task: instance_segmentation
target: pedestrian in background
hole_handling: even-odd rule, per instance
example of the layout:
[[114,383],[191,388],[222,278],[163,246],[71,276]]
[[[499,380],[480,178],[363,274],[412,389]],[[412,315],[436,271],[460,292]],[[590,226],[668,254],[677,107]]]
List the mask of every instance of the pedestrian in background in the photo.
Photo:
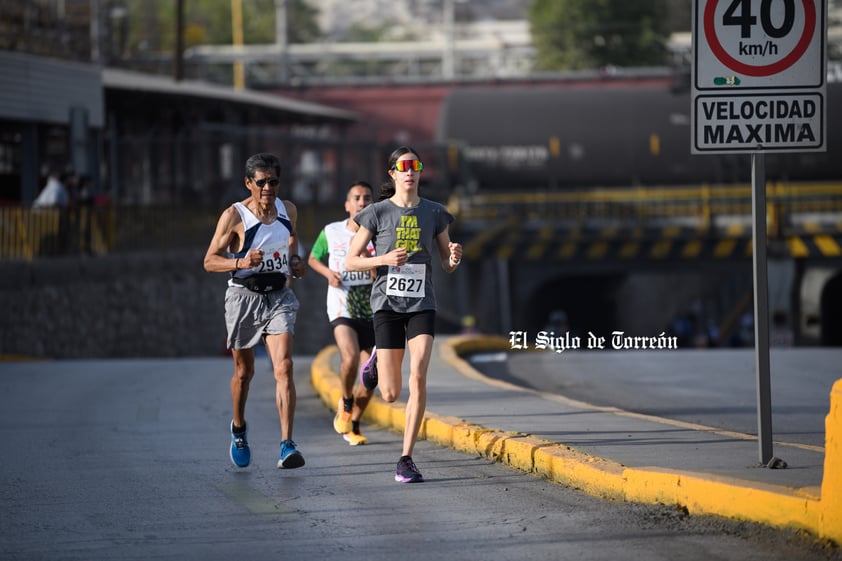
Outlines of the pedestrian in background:
[[66,183],[68,176],[56,170],[51,170],[48,176],[47,182],[33,203],[33,208],[65,208],[69,206],[70,202],[70,197]]

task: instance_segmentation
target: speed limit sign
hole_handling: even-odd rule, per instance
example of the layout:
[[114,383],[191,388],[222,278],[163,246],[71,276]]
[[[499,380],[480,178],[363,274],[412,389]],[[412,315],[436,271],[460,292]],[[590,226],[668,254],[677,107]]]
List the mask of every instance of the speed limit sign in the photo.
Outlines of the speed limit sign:
[[826,151],[825,111],[826,77],[826,0],[695,0],[693,27],[693,89],[691,129],[692,139],[691,152],[697,154],[715,152]]
[[825,62],[824,53],[825,11],[824,0],[697,0],[694,16],[695,86],[698,90],[745,88],[759,89],[763,88],[818,87],[824,84]]
[[759,458],[762,464],[771,466],[772,448],[767,259],[766,242],[767,220],[765,152],[826,151],[825,109],[826,91],[826,0],[696,0],[693,15],[693,80],[691,110],[691,152],[695,154],[716,153],[751,153],[752,203],[752,252],[754,297],[755,355]]

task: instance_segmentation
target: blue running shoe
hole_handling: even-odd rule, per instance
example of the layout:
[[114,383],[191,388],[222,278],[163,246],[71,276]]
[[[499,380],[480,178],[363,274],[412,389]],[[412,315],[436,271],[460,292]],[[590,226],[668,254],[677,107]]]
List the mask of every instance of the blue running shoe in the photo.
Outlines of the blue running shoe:
[[291,469],[302,467],[305,463],[303,455],[296,449],[296,445],[293,441],[288,439],[281,442],[280,447],[280,455],[277,466],[278,468]]
[[247,467],[250,463],[250,449],[247,440],[246,432],[248,431],[246,426],[241,433],[235,433],[233,430],[233,419],[230,426],[231,434],[230,457],[233,464],[238,467],[243,468]]
[[410,456],[402,456],[397,463],[396,470],[395,481],[403,483],[416,483],[425,481],[424,479]]
[[376,347],[373,347],[371,355],[367,361],[363,365],[360,370],[360,381],[365,388],[370,391],[375,389],[378,384],[377,357],[376,352]]

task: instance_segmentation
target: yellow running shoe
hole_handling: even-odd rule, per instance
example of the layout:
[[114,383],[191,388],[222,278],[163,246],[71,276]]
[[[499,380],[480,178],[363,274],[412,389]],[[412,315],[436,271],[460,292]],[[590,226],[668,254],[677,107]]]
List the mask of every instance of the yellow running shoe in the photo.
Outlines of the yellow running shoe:
[[340,434],[350,433],[352,431],[353,427],[351,419],[351,413],[344,411],[342,398],[340,398],[337,409],[336,415],[334,419],[333,424],[335,431]]
[[351,432],[343,433],[343,438],[352,446],[363,445],[367,443],[368,439],[364,435]]

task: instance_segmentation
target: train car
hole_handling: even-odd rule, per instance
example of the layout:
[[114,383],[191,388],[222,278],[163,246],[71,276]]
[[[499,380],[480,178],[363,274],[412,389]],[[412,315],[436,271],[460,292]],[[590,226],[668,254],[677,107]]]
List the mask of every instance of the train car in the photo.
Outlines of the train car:
[[[689,91],[676,91],[667,84],[625,85],[592,85],[561,84],[550,87],[509,87],[457,88],[450,93],[442,105],[437,132],[437,142],[459,145],[470,168],[474,188],[483,191],[518,191],[584,189],[591,187],[656,186],[744,183],[750,181],[750,154],[691,155],[691,103]],[[768,153],[766,160],[767,178],[771,181],[821,181],[842,179],[842,97],[842,83],[829,83],[827,90],[827,152]]]

